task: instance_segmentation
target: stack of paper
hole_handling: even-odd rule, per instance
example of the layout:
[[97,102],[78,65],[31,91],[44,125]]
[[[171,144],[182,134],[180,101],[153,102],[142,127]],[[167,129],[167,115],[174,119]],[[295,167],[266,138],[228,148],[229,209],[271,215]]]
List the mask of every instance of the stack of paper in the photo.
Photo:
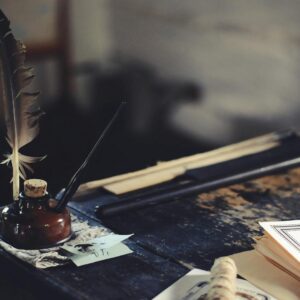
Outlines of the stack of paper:
[[265,231],[264,236],[255,239],[254,250],[236,254],[232,256],[237,266],[239,274],[244,277],[257,286],[263,289],[279,299],[300,299],[300,219],[293,221],[269,222],[261,222],[260,224]]

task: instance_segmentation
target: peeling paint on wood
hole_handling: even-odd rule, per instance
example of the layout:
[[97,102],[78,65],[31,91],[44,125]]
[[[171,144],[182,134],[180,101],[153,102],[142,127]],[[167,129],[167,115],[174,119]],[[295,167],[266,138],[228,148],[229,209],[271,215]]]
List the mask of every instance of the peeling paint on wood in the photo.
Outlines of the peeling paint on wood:
[[[292,212],[286,208],[282,202],[291,200],[300,199],[300,168],[295,168],[285,174],[267,176],[247,182],[243,184],[238,184],[223,188],[207,193],[200,194],[196,199],[196,203],[201,209],[205,209],[218,218],[220,223],[227,223],[233,225],[238,223],[243,224],[248,227],[250,231],[250,235],[261,232],[260,231],[257,219],[261,215],[260,221],[269,221],[284,218],[287,214],[287,219]],[[272,198],[274,206],[269,202],[263,207],[258,207],[253,200],[253,195]]]

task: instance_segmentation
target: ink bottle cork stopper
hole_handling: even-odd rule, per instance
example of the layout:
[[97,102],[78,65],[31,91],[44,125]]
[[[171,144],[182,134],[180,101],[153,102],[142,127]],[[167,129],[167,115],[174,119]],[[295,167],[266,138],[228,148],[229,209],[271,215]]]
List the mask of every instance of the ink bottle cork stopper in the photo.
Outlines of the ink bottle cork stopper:
[[34,198],[40,198],[46,195],[47,191],[47,182],[43,180],[39,179],[29,179],[24,182],[24,192],[27,197]]

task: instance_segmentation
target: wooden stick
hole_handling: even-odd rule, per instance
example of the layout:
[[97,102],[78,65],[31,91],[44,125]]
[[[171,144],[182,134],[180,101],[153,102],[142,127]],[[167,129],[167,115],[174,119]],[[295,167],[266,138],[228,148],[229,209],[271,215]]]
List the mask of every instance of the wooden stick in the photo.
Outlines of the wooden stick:
[[76,195],[82,194],[93,190],[102,187],[116,194],[120,194],[142,188],[148,187],[153,185],[171,180],[177,176],[183,174],[188,170],[211,165],[229,160],[234,159],[268,150],[273,148],[279,145],[281,140],[295,134],[291,131],[284,131],[282,132],[276,132],[247,140],[242,142],[216,149],[211,151],[190,156],[166,162],[162,162],[154,166],[141,170],[129,173],[123,174],[100,180],[93,181],[85,183],[80,186]]
[[242,149],[237,152],[226,153],[222,155],[202,160],[197,161],[184,165],[178,167],[178,166],[143,175],[133,177],[123,180],[104,185],[105,189],[109,191],[118,195],[139,189],[151,186],[160,183],[166,182],[171,180],[180,175],[182,175],[188,170],[203,167],[233,159],[237,159],[237,158],[255,153],[258,153],[275,147],[279,144],[275,143],[268,143],[268,144],[256,146],[248,149]]

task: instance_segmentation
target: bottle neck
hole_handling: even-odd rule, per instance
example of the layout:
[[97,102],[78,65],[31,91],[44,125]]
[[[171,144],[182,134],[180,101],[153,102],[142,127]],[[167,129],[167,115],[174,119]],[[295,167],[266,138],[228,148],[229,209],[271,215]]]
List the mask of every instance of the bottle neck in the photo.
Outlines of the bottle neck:
[[18,206],[20,210],[29,209],[34,209],[38,208],[39,209],[48,208],[48,204],[50,197],[50,196],[47,192],[43,197],[39,197],[35,198],[26,196],[24,192],[21,192],[19,196]]

